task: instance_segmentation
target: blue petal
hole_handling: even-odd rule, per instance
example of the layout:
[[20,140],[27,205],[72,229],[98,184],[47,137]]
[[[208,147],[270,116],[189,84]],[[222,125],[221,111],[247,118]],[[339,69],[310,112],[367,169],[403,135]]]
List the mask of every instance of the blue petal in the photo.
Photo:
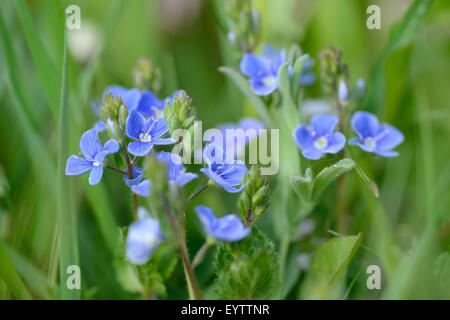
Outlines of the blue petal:
[[182,187],[185,185],[198,177],[198,175],[194,173],[187,172],[185,173],[181,173],[177,178],[175,181],[178,186]]
[[158,220],[149,217],[147,218],[141,219],[131,224],[129,228],[126,240],[126,255],[128,260],[132,263],[138,265],[146,263],[163,238]]
[[141,196],[143,196],[145,197],[150,195],[150,191],[151,181],[147,179],[140,183],[132,186],[131,188],[132,192],[133,192]]
[[84,158],[74,155],[72,155],[68,158],[65,170],[65,174],[68,175],[79,175],[84,173],[88,171],[92,168],[92,162],[87,160]]
[[248,235],[250,231],[250,228],[245,228],[241,220],[237,216],[233,215],[227,215],[217,219],[214,227],[212,231],[213,231],[214,237],[221,240],[232,242],[240,240]]
[[94,160],[95,156],[102,150],[102,146],[98,140],[98,131],[95,129],[90,129],[83,134],[80,140],[80,148],[82,152],[86,157],[86,158],[90,160]]
[[122,95],[121,96],[123,104],[127,107],[128,110],[133,110],[137,108],[138,106],[139,101],[141,97],[141,94],[139,90],[135,88],[136,89],[132,89],[128,90]]
[[339,83],[338,90],[338,97],[340,102],[345,102],[348,100],[349,92],[347,85],[342,79]]
[[299,79],[299,83],[303,85],[310,85],[314,83],[316,79],[316,77],[314,73],[310,72],[303,74],[300,75]]
[[164,108],[164,106],[163,102],[158,99],[152,92],[148,91],[142,93],[137,109],[137,111],[144,115],[149,116],[153,116],[154,114],[153,108],[162,109]]
[[[151,127],[150,133],[152,137],[152,139],[156,139],[160,137],[165,134],[168,130],[168,125],[166,121],[162,118],[153,118],[149,120],[149,124],[147,124],[147,128]],[[155,122],[154,124],[152,123]]]
[[286,51],[284,48],[282,51],[281,49],[279,53],[271,62],[271,66],[272,74],[276,76],[278,73],[280,67],[285,63],[286,63]]
[[246,53],[243,57],[240,64],[240,68],[242,73],[253,78],[260,77],[270,74],[271,70],[271,63],[269,59],[265,57],[261,56],[257,56],[250,53]]
[[358,111],[352,116],[351,123],[353,128],[358,134],[361,139],[363,139],[366,137],[373,137],[377,134],[379,125],[376,116],[368,112],[362,111]]
[[137,142],[133,142],[129,143],[128,147],[128,151],[132,154],[136,156],[144,156],[148,154],[151,150],[153,146],[154,145],[150,142],[149,142],[135,141]]
[[302,155],[306,158],[312,160],[317,160],[321,158],[323,154],[323,152],[313,148],[309,149],[302,150]]
[[398,156],[398,152],[390,150],[376,150],[373,152],[381,156],[391,158],[389,157],[394,157]]
[[142,132],[146,131],[146,121],[144,117],[141,114],[134,110],[132,110],[129,115],[127,119],[126,128],[126,132],[127,134],[130,138],[138,140],[139,136]]
[[345,136],[341,133],[337,132],[335,133],[329,137],[327,147],[322,150],[323,152],[335,154],[342,150],[344,147],[346,140]]
[[387,124],[382,124],[384,125],[381,125],[380,131],[384,132],[384,136],[379,140],[377,141],[377,145],[376,149],[379,150],[389,150],[396,147],[397,146],[404,141],[404,136],[401,131],[400,131],[396,128],[392,126]]
[[127,89],[121,86],[115,85],[111,85],[106,88],[103,94],[103,100],[104,102],[104,98],[110,93],[112,94],[113,98],[120,97],[121,97],[126,93]]
[[154,145],[169,145],[175,143],[176,141],[170,138],[164,138],[162,139],[153,139],[152,142]]
[[215,224],[216,217],[215,216],[213,212],[210,208],[205,206],[200,205],[195,207],[195,210],[207,233],[211,235],[210,233]]
[[110,153],[108,154],[115,153],[119,150],[119,146],[118,142],[112,139],[110,139],[104,144],[103,151]]
[[294,130],[293,134],[295,142],[296,142],[300,149],[308,149],[313,148],[314,140],[312,136],[310,131],[306,125],[300,125]]
[[278,85],[278,82],[274,75],[274,78],[272,83],[267,85],[261,80],[263,79],[255,78],[251,78],[249,81],[251,85],[252,90],[258,95],[260,96],[264,96],[268,95],[277,89]]
[[100,120],[98,121],[94,124],[94,129],[95,129],[99,132],[105,131],[106,129],[106,125],[104,121]]
[[241,187],[237,188],[231,186],[225,185],[223,186],[222,186],[227,192],[232,193],[238,193],[242,191],[245,186],[243,184]]
[[322,115],[317,115],[312,118],[311,123],[314,130],[318,136],[323,136],[328,135],[332,133],[339,120],[337,116],[326,114],[320,114]]
[[280,50],[279,50],[273,46],[268,44],[266,44],[265,46],[264,44],[262,51],[263,51],[263,55],[268,58],[268,59],[273,60],[277,58],[280,52]]
[[228,165],[232,167],[231,168],[230,170],[222,173],[221,176],[229,185],[234,186],[238,185],[241,183],[244,176],[248,171],[247,167],[245,165],[242,161],[236,161],[236,163],[232,165]]
[[99,165],[101,166],[93,166],[89,177],[89,184],[91,185],[95,185],[99,183],[102,177],[103,171],[103,166]]

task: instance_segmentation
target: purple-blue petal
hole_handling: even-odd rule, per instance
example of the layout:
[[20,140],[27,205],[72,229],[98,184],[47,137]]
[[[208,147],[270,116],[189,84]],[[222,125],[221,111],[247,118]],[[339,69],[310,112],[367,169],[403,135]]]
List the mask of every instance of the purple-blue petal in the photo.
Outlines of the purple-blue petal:
[[250,53],[246,53],[243,57],[240,64],[240,68],[242,73],[248,76],[253,78],[255,77],[259,77],[270,74],[271,70],[271,61],[267,57],[259,56]]
[[341,133],[340,132],[336,132],[331,135],[328,139],[328,143],[327,147],[321,150],[322,152],[335,154],[342,150],[344,148],[346,140],[345,136]]
[[136,156],[144,156],[148,154],[151,150],[153,147],[153,143],[149,142],[135,141],[137,142],[130,142],[128,145],[128,151],[132,154]]
[[150,191],[151,181],[147,179],[138,184],[132,185],[131,188],[132,192],[133,192],[141,196],[143,196],[145,197],[150,195]]
[[100,166],[93,166],[89,177],[89,184],[91,185],[95,185],[99,183],[102,177],[103,171],[103,166],[99,165]]
[[404,141],[404,136],[401,131],[400,131],[396,128],[392,126],[387,124],[384,124],[380,126],[380,131],[384,132],[383,133],[383,137],[377,141],[377,145],[376,149],[379,150],[389,150],[394,148]]
[[65,173],[67,175],[79,175],[84,173],[88,171],[92,168],[92,162],[82,157],[77,156],[75,155],[71,155],[68,159],[66,164]]
[[368,112],[364,111],[358,111],[352,116],[351,123],[352,127],[358,134],[361,139],[368,137],[373,137],[377,134],[379,125],[378,120],[376,116]]
[[83,134],[80,140],[80,149],[84,155],[85,155],[88,160],[93,160],[97,154],[98,153],[102,150],[102,146],[98,140],[98,132],[95,128],[87,131]]
[[332,133],[339,120],[337,116],[326,114],[320,114],[322,115],[317,115],[312,118],[311,121],[312,127],[318,136],[323,136],[328,135]]
[[144,117],[139,113],[135,110],[132,110],[129,115],[127,119],[126,130],[127,135],[131,138],[136,140],[139,139],[139,135],[146,130],[146,121]]
[[293,134],[295,142],[296,142],[300,149],[309,149],[313,147],[314,141],[314,140],[310,131],[306,125],[300,125],[294,130]]

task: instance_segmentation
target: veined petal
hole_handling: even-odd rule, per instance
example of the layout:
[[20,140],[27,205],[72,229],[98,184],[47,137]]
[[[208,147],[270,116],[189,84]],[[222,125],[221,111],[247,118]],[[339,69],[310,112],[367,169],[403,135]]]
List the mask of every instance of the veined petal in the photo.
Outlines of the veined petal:
[[253,78],[254,77],[261,77],[265,75],[269,75],[271,72],[271,64],[270,60],[266,57],[262,56],[258,56],[250,53],[246,53],[243,57],[240,64],[240,68],[242,73]]
[[232,186],[225,185],[223,186],[221,185],[227,192],[232,193],[238,193],[242,191],[244,187],[244,185],[240,186],[242,187],[236,188]]
[[358,134],[361,139],[363,139],[366,137],[373,137],[377,134],[378,130],[378,126],[379,126],[377,117],[371,113],[364,111],[358,111],[353,115],[351,120],[351,124],[353,128]]
[[153,139],[156,139],[160,137],[168,131],[168,125],[166,121],[162,118],[153,118],[148,121],[154,121],[155,123],[150,131],[150,133]]
[[127,118],[126,131],[127,134],[130,138],[138,140],[141,133],[145,131],[146,127],[146,121],[144,117],[139,113],[135,110],[132,110]]
[[128,151],[132,154],[136,156],[144,156],[148,154],[153,147],[153,143],[149,142],[135,141],[137,142],[133,142],[129,143],[128,147]]
[[66,164],[65,173],[67,175],[79,175],[84,173],[88,171],[92,168],[92,163],[84,158],[75,155],[71,155],[68,159]]
[[83,134],[80,140],[80,149],[84,155],[85,155],[88,160],[93,160],[97,154],[98,153],[102,150],[102,146],[98,140],[98,132],[95,128],[87,131]]
[[93,166],[89,177],[89,184],[91,185],[95,185],[99,183],[102,177],[103,171],[103,166],[99,165],[101,166]]
[[314,130],[319,136],[323,136],[328,135],[332,133],[339,120],[337,116],[326,114],[320,114],[322,115],[317,115],[312,118],[311,123]]

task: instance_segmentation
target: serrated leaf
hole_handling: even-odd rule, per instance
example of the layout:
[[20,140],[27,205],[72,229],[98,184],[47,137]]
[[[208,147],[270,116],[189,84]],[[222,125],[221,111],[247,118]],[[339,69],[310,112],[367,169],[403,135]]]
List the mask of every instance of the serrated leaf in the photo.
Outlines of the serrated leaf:
[[265,104],[261,98],[254,93],[250,86],[248,81],[238,72],[231,68],[227,67],[220,67],[218,70],[228,76],[238,87],[242,93],[246,96],[255,108],[261,119],[268,128],[272,127],[271,119]]
[[274,249],[274,244],[263,234],[254,228],[250,236],[238,242],[223,244],[218,247],[216,259],[216,264],[217,270],[216,289],[219,299],[268,299],[276,296],[280,287],[278,257]]
[[312,198],[315,203],[320,196],[323,191],[338,177],[343,174],[351,170],[356,166],[355,162],[351,159],[343,159],[332,165],[325,168],[316,176],[314,180],[314,184],[312,194]]

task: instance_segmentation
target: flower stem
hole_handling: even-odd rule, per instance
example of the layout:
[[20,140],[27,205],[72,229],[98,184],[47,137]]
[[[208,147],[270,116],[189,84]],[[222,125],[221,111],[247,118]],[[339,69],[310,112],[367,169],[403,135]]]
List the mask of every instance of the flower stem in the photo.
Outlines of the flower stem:
[[113,167],[109,165],[104,166],[109,169],[120,173],[126,176],[128,176],[128,174],[126,172],[119,169]]
[[192,268],[195,269],[198,264],[201,263],[204,257],[208,251],[211,247],[211,245],[206,241],[199,250],[195,256],[192,262]]
[[208,183],[204,186],[194,194],[189,197],[186,202],[185,207],[196,197],[202,192],[207,189],[210,185],[209,183]]
[[[128,177],[131,181],[133,178],[133,165],[131,161],[126,147],[125,142],[123,142],[123,146],[124,154],[127,166],[128,176]],[[137,196],[134,192],[132,195],[133,201],[133,210],[136,221],[138,218],[138,213],[137,215],[138,209],[138,201]]]

